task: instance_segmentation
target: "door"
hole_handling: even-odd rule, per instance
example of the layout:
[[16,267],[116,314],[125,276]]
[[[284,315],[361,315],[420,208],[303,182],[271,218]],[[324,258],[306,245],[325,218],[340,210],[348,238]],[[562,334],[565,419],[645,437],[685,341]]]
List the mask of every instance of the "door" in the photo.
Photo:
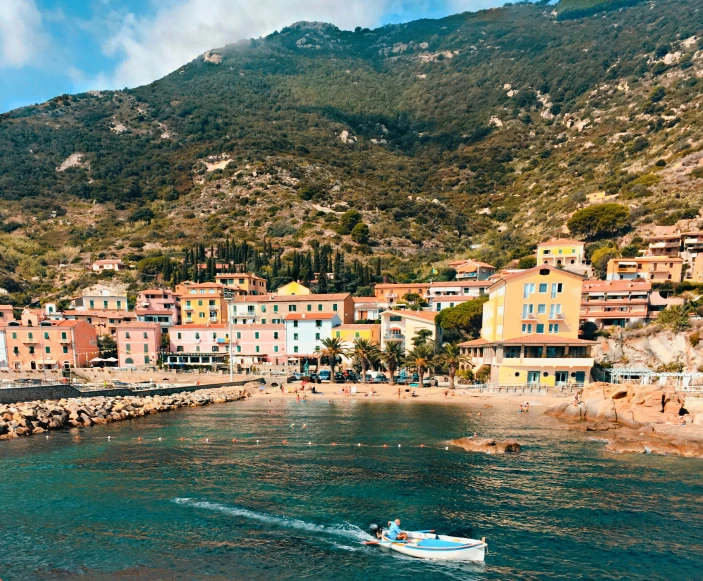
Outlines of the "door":
[[556,386],[559,386],[566,385],[568,381],[568,372],[566,371],[557,371],[555,374],[555,382]]
[[540,372],[538,371],[528,371],[527,376],[527,383],[534,384],[539,384],[540,382]]
[[585,372],[583,371],[577,371],[575,375],[576,383],[582,384],[585,383]]

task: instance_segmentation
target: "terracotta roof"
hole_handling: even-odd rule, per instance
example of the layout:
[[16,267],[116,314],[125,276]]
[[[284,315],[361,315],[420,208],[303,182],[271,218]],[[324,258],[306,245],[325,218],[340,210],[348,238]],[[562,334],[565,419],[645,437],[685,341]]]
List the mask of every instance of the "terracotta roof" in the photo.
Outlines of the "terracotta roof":
[[152,329],[161,327],[160,323],[156,322],[140,322],[137,321],[133,322],[125,322],[117,324],[117,329],[121,329],[128,328],[128,329],[135,328],[147,328]]
[[317,294],[281,296],[272,294],[260,295],[252,295],[238,298],[235,302],[303,302],[307,301],[312,302],[322,302],[341,301],[345,300],[349,297],[351,297],[350,293],[337,293],[335,294]]
[[527,274],[532,274],[536,271],[546,269],[583,280],[582,276],[564,269],[560,269],[554,266],[546,264],[539,264],[529,269],[521,270],[507,273],[499,279],[495,280],[492,286],[506,280],[517,278]]
[[155,314],[174,315],[176,310],[172,309],[168,309],[148,308],[137,308],[133,311],[138,315],[149,314]]
[[558,239],[552,239],[548,241],[539,243],[538,246],[544,246],[565,245],[582,245],[586,243],[573,239],[562,239],[556,238]]
[[[170,327],[171,330],[189,330],[187,329],[196,330],[200,330],[217,329],[228,328],[228,324],[222,324],[218,323],[209,325],[201,324],[175,325]],[[234,324],[232,328],[236,327]]]
[[378,299],[375,297],[353,297],[353,302],[356,304],[367,303],[378,304]]
[[66,316],[80,316],[112,318],[132,318],[135,316],[134,312],[124,310],[66,310],[62,312]]
[[626,280],[604,281],[584,280],[582,287],[582,292],[611,292],[634,291],[647,291],[651,290],[651,283],[647,281],[632,281]]
[[421,319],[432,322],[434,322],[437,314],[436,312],[422,311],[398,310],[391,310],[383,312],[381,316],[390,315],[398,316],[396,315],[411,317]]
[[557,336],[559,335],[541,335],[532,334],[505,340],[501,343],[505,345],[567,345],[571,346],[588,345],[593,345],[597,343],[594,341],[588,341],[576,338]]
[[118,259],[100,259],[102,260],[97,260],[92,263],[94,264],[124,264],[122,260]]
[[384,289],[407,288],[420,288],[429,287],[431,283],[427,282],[425,283],[379,283],[374,286],[375,289]]
[[476,347],[491,344],[491,342],[483,338],[479,338],[477,339],[468,341],[460,343],[459,342],[459,347]]
[[283,320],[330,320],[339,315],[335,312],[331,313],[291,313],[285,316]]

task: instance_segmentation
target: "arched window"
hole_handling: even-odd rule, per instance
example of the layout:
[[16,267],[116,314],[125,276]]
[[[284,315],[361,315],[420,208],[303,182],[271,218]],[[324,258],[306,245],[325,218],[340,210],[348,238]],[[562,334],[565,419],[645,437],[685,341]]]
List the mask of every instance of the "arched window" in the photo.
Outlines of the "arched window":
[[126,364],[129,365],[135,364],[132,358],[126,358],[125,361]]

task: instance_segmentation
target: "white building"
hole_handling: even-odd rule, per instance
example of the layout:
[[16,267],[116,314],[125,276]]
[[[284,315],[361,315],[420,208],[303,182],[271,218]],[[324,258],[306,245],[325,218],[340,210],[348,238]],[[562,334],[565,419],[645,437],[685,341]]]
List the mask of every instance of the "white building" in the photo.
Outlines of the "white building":
[[337,313],[292,313],[286,315],[284,319],[286,334],[286,353],[290,356],[315,356],[322,348],[322,339],[332,338],[332,329],[343,323]]

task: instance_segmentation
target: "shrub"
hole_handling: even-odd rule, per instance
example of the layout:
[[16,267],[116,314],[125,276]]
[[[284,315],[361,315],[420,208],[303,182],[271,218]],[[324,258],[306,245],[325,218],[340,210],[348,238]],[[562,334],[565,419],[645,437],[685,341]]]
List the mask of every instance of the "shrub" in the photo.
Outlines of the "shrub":
[[687,305],[671,305],[659,313],[657,320],[657,323],[662,327],[677,332],[684,330],[690,327],[689,317],[690,307]]
[[522,269],[528,269],[536,266],[537,261],[535,256],[526,256],[519,259],[517,268]]
[[692,347],[696,347],[699,344],[700,340],[700,335],[699,331],[695,331],[689,335],[689,341]]
[[351,231],[351,237],[353,241],[359,244],[367,244],[369,240],[369,226],[362,222],[360,222],[355,225]]
[[594,239],[615,236],[627,231],[630,225],[630,212],[627,207],[616,203],[606,203],[601,205],[590,206],[577,211],[567,222],[567,226],[572,234],[590,239]]

